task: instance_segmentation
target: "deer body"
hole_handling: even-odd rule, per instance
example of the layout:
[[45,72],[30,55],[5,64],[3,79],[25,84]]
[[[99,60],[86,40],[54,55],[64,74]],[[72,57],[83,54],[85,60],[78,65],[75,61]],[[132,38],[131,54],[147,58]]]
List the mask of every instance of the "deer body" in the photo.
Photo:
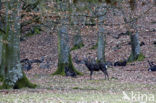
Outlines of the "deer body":
[[104,73],[105,77],[105,79],[108,78],[109,80],[109,77],[107,71],[107,65],[103,63],[92,63],[87,60],[85,60],[85,64],[88,69],[90,72],[90,79],[92,79],[92,75],[94,71],[102,71]]

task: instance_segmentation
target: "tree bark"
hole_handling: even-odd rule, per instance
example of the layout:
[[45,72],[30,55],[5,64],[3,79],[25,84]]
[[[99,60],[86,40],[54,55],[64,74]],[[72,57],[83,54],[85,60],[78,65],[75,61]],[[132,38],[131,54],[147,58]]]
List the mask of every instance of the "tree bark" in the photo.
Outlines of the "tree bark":
[[73,50],[79,49],[84,46],[83,41],[81,35],[80,27],[75,25],[74,28],[74,32],[75,30],[76,35],[73,36],[73,47],[70,49]]
[[2,35],[3,35],[0,31],[0,82],[3,78],[3,74],[4,74],[1,67],[2,59],[2,43],[3,45],[2,41],[2,37],[3,39]]
[[105,50],[106,38],[105,31],[103,25],[103,24],[105,20],[107,11],[106,10],[105,6],[102,6],[98,8],[96,12],[98,27],[99,31],[98,32],[98,41],[97,56],[97,61],[100,62],[105,62]]
[[71,70],[69,71],[75,72],[77,75],[82,74],[76,70],[72,63],[71,55],[70,55],[69,40],[67,26],[63,25],[62,24],[58,32],[58,67],[55,73],[52,74],[55,75],[59,75],[57,74],[62,75],[66,75],[65,72],[65,67],[69,68]]
[[105,62],[105,43],[106,37],[104,33],[104,29],[101,25],[99,28],[98,39],[98,45],[97,54],[97,58],[98,62]]
[[1,0],[0,1],[0,11],[2,7],[2,3]]
[[[2,56],[2,45],[3,43],[2,42],[3,34],[0,30],[0,82],[3,78],[3,74],[5,73],[3,73],[1,68]],[[0,29],[3,30],[2,21],[0,17]],[[2,4],[1,0],[0,1],[0,10],[1,12]],[[0,12],[0,16],[1,18],[1,14]]]
[[79,49],[84,46],[82,38],[80,34],[76,34],[75,36],[74,34],[73,40],[73,44],[74,44],[72,48],[70,49],[73,50]]
[[[29,81],[22,70],[20,62],[20,45],[19,47],[20,41],[20,7],[20,2],[17,0],[13,0],[15,1],[7,1],[6,5],[5,5],[7,9],[6,10],[6,27],[5,25],[6,33],[4,37],[3,35],[3,39],[2,56],[2,64],[1,69],[4,70],[4,79],[3,84],[1,88],[5,89],[14,88],[18,89],[20,88],[27,87],[34,88],[36,85],[33,84],[29,82]],[[9,11],[12,11],[10,14]],[[14,11],[11,10],[15,9],[14,10]]]
[[[138,61],[142,61],[145,57],[141,52],[140,45],[139,36],[137,28],[137,20],[134,20],[134,11],[131,11],[129,15],[128,16],[124,14],[127,14],[123,11],[125,10],[121,10],[123,15],[124,21],[124,22],[128,24],[126,27],[126,28],[128,31],[130,36],[131,44],[131,54],[128,59],[128,62]],[[134,31],[135,34],[133,34]],[[131,23],[128,23],[129,22]]]
[[[84,15],[82,13],[77,11],[77,8],[79,8],[78,5],[74,4],[76,5],[72,4],[71,3],[72,12],[71,21],[73,25],[74,23],[74,26],[73,27],[76,35],[74,35],[73,40],[73,44],[74,44],[72,48],[70,49],[73,50],[79,49],[84,46],[83,41],[81,35],[81,29],[84,24],[85,26],[85,17],[83,16],[77,16],[80,15]],[[79,25],[80,22],[82,25]]]
[[131,54],[129,58],[128,59],[129,63],[130,62],[138,60],[143,60],[144,58],[143,54],[141,53],[140,46],[139,37],[138,32],[134,35],[130,34],[131,44]]
[[131,35],[131,41],[132,45],[131,43],[132,49],[132,54],[135,56],[133,57],[138,57],[136,56],[140,54],[140,47],[139,36],[137,32],[135,35]]
[[[71,56],[70,54],[69,39],[68,33],[68,29],[67,25],[64,25],[70,22],[69,21],[69,16],[68,18],[67,14],[65,14],[60,21],[61,23],[59,27],[58,34],[58,67],[55,73],[52,74],[55,75],[67,75],[65,71],[66,67],[68,70],[68,72],[72,72],[70,74],[74,73],[74,74],[78,75],[82,74],[76,70],[72,62]],[[69,5],[69,3],[67,2],[62,2],[64,1],[60,2],[60,9],[66,13],[67,9],[67,5]]]

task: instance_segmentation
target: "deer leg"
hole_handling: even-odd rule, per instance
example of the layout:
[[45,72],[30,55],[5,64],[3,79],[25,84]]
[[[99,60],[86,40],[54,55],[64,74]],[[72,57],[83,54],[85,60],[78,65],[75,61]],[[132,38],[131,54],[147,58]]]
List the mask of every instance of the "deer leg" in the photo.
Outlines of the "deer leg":
[[109,76],[107,71],[106,70],[106,75],[109,81]]
[[105,76],[105,81],[107,77],[109,81],[109,76],[107,72],[108,71],[102,70],[102,72],[103,72]]
[[93,71],[90,71],[90,80],[92,80],[92,77]]

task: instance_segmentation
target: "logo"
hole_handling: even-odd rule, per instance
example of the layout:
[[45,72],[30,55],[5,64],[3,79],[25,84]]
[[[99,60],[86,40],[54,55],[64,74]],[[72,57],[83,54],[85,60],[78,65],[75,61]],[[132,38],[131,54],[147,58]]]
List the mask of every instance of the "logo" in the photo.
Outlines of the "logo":
[[130,102],[138,102],[143,103],[154,102],[155,100],[155,96],[152,94],[142,94],[139,92],[135,93],[132,91],[128,94],[124,91],[123,90],[123,95],[122,99]]

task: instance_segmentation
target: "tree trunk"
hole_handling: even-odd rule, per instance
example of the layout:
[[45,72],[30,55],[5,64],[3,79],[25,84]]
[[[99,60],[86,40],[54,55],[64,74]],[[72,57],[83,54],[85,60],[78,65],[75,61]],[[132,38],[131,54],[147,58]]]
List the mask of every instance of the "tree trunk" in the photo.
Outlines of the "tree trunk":
[[[71,56],[70,54],[69,39],[68,32],[68,28],[66,24],[69,23],[69,16],[68,18],[67,14],[65,14],[62,18],[60,22],[61,22],[61,25],[59,26],[58,35],[58,67],[55,73],[52,74],[55,75],[67,75],[66,69],[67,70],[69,71],[67,72],[71,72],[68,74],[73,74],[77,75],[82,74],[76,70],[72,62]],[[67,9],[69,5],[69,9],[70,8],[70,4],[67,2],[65,2],[61,1],[59,7],[60,5],[60,9],[66,13],[68,12],[65,11],[69,10]],[[71,76],[73,75],[69,75],[67,76]]]
[[[3,74],[4,74],[2,71],[1,67],[2,55],[2,46],[3,42],[2,44],[3,33],[0,31],[0,82],[3,78]],[[0,18],[0,30],[2,30],[3,30],[2,21]],[[2,4],[1,0],[0,1],[0,11],[1,11],[2,5]],[[0,17],[1,15],[1,14],[0,12]]]
[[[128,24],[126,27],[126,28],[128,31],[130,36],[131,44],[131,54],[128,59],[128,62],[132,62],[138,60],[136,61],[140,61],[144,59],[145,57],[141,52],[140,47],[139,36],[137,28],[137,20],[134,20],[134,11],[131,11],[129,16],[128,17],[130,19],[127,19],[127,15],[126,16],[124,10],[121,10],[123,15],[124,21],[124,22]],[[135,32],[135,34],[131,33],[134,32]],[[129,22],[131,23],[128,23]]]
[[[18,0],[15,1],[7,1],[6,6],[7,10],[6,8],[6,32],[5,36],[3,36],[2,59],[2,65],[1,69],[5,70],[4,71],[4,79],[3,84],[1,88],[7,89],[11,88],[15,88],[17,89],[25,87],[35,88],[33,87],[37,86],[29,82],[21,68],[20,59],[20,45],[19,47],[20,39],[20,6],[21,8],[20,3]],[[14,9],[14,11],[13,12],[9,14],[8,12]]]
[[105,62],[105,40],[106,38],[104,33],[104,29],[101,25],[99,28],[98,39],[98,45],[97,54],[97,58],[98,62]]
[[0,82],[3,78],[3,74],[4,74],[1,67],[2,59],[2,43],[3,45],[2,40],[3,36],[2,38],[3,33],[2,35],[0,31]]
[[139,60],[139,61],[144,59],[144,57],[142,53],[141,54],[140,45],[138,32],[134,35],[130,34],[131,44],[131,54],[128,60],[130,62],[134,61]]
[[1,0],[0,1],[0,11],[2,7],[2,3]]
[[97,57],[97,61],[100,62],[105,62],[105,49],[106,39],[106,35],[103,33],[105,32],[104,29],[103,24],[105,20],[106,16],[105,18],[107,11],[106,12],[105,8],[103,8],[102,6],[98,8],[96,14],[97,12],[96,16],[99,18],[97,18],[98,30],[99,28],[98,35],[98,42]]
[[73,40],[73,47],[70,49],[73,50],[79,49],[84,46],[83,41],[81,36],[80,27],[76,26],[75,25],[75,29],[76,35],[74,35]]
[[65,72],[65,68],[69,68],[69,69],[71,72],[75,72],[77,75],[81,74],[81,73],[77,71],[74,67],[72,63],[71,55],[70,55],[69,40],[67,26],[63,25],[62,24],[58,32],[58,68],[55,73],[52,74],[55,75],[59,75],[57,74],[62,75],[66,75]]
[[79,25],[79,23],[85,24],[85,17],[81,16],[77,16],[80,15],[81,15],[83,14],[75,10],[78,8],[76,4],[75,5],[71,3],[71,6],[70,6],[72,10],[71,23],[71,24],[75,24],[73,25],[72,26],[73,29],[74,27],[73,31],[74,29],[74,33],[77,34],[73,36],[73,48],[72,46],[71,50],[81,49],[80,48],[84,46],[83,41],[81,35],[81,31],[82,25]]

